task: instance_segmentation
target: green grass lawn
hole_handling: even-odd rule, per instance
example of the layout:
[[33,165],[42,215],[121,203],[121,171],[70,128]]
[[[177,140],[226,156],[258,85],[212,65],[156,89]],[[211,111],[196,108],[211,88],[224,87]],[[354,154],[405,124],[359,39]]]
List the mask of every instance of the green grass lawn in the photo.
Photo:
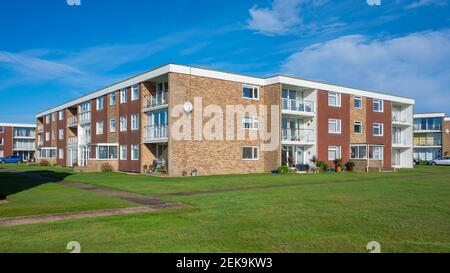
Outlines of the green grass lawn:
[[31,181],[30,179],[15,174],[0,172],[0,195],[6,195],[11,203],[0,205],[0,218],[18,216],[45,214],[82,211],[126,207],[137,206],[137,204],[128,202],[112,197],[105,196],[90,192],[74,188],[65,187],[54,183],[38,182]]
[[135,175],[117,174],[75,174],[68,176],[65,180],[81,181],[144,193],[160,193],[194,191],[209,189],[247,188],[256,185],[281,184],[298,184],[298,186],[263,189],[254,189],[238,192],[213,193],[201,195],[165,198],[193,206],[189,208],[132,215],[77,220],[52,223],[0,228],[0,252],[64,252],[67,243],[74,240],[80,242],[83,252],[366,252],[365,245],[372,240],[380,242],[383,252],[450,252],[450,168],[420,167],[393,174],[332,174],[305,176],[299,175],[278,176],[268,175],[245,175],[189,178],[155,178]]

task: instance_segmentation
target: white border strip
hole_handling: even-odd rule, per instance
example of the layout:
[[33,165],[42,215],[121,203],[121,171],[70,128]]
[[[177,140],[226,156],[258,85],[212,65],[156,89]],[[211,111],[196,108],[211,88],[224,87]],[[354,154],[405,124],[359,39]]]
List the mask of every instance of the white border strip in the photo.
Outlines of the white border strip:
[[37,127],[36,124],[24,124],[8,123],[0,123],[0,126],[9,127],[16,127],[31,128],[35,128]]
[[413,118],[427,118],[440,117],[444,118],[445,117],[445,113],[424,113],[420,114],[414,114]]

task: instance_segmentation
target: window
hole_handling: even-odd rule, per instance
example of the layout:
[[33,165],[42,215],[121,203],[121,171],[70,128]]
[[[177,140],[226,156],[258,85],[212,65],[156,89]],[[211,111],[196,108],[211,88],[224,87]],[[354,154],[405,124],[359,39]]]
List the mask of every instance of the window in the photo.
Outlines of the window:
[[335,161],[333,160],[337,159],[341,158],[341,147],[339,146],[329,146],[328,149],[328,160],[331,161]]
[[131,99],[132,101],[140,99],[139,98],[139,85],[137,84],[132,86]]
[[40,158],[46,159],[49,158],[56,158],[56,148],[43,148],[42,150],[41,148],[40,154]]
[[334,134],[341,134],[341,120],[337,119],[329,119],[329,126],[328,124],[329,129],[329,133]]
[[139,122],[138,115],[131,115],[131,130],[138,130],[139,128]]
[[341,105],[341,94],[337,93],[333,93],[332,92],[328,93],[328,105],[331,106],[336,107],[340,107]]
[[373,101],[373,111],[378,112],[383,112],[384,107],[383,107],[384,105],[383,100],[375,99]]
[[120,103],[122,104],[127,102],[127,89],[125,88],[121,90],[120,93]]
[[81,110],[80,112],[82,113],[91,111],[90,110],[90,102],[85,102],[81,104]]
[[51,133],[47,132],[45,134],[45,141],[50,141],[50,134]]
[[383,136],[384,134],[384,128],[383,124],[379,123],[374,123],[373,126],[373,135],[376,136]]
[[52,130],[51,135],[51,139],[54,140],[56,139],[56,131],[54,130]]
[[244,116],[242,120],[243,125],[243,129],[247,129],[256,130],[259,128],[259,119],[258,117],[254,117]]
[[355,121],[354,124],[354,133],[357,134],[362,134],[362,129],[363,123],[360,121]]
[[127,131],[127,117],[123,116],[124,117],[120,117],[120,131],[122,132]]
[[52,113],[51,116],[52,122],[55,122],[56,120],[56,113]]
[[97,148],[97,159],[100,160],[117,160],[118,158],[118,149],[117,145],[99,145]]
[[3,133],[4,131],[4,126],[0,126],[0,133]]
[[110,94],[110,105],[112,106],[116,104],[116,94],[117,93],[113,92],[111,93]]
[[46,115],[45,118],[45,123],[48,124],[50,123],[50,115]]
[[257,147],[243,147],[243,160],[258,160],[259,158],[259,148]]
[[376,160],[382,160],[383,158],[383,147],[373,147],[373,159]]
[[0,140],[0,145],[4,145],[4,139],[2,137]]
[[100,121],[96,122],[96,134],[99,135],[103,134],[104,121],[103,123],[103,121]]
[[351,153],[350,158],[353,159],[367,159],[367,146],[365,145],[354,145],[356,146],[351,146]]
[[4,151],[0,151],[0,158],[4,157]]
[[99,111],[97,110],[102,110],[104,107],[104,97],[100,97],[96,99],[96,110]]
[[64,130],[63,129],[59,129],[59,140],[63,140],[64,138]]
[[243,86],[243,98],[248,99],[258,100],[259,98],[259,87],[253,86]]
[[361,109],[362,109],[362,97],[360,96],[355,96],[354,101],[354,108]]
[[58,152],[58,158],[62,160],[63,158],[64,160],[64,150],[63,149],[59,149]]
[[136,161],[134,160],[139,160],[139,150],[138,145],[131,145],[131,160]]
[[112,133],[116,132],[116,121],[113,117],[113,119],[110,119],[109,130],[110,133]]
[[127,160],[127,146],[125,145],[121,145],[120,148],[120,160]]
[[64,111],[59,111],[59,119],[60,121],[64,119]]

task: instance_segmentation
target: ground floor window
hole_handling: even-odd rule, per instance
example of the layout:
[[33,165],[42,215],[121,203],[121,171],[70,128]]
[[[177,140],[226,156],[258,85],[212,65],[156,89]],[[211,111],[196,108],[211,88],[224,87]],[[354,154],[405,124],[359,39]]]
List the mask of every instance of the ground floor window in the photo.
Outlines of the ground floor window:
[[352,145],[351,148],[351,154],[350,158],[353,159],[367,159],[367,146],[365,145]]
[[4,151],[0,151],[0,158],[3,158],[4,156]]
[[56,148],[42,148],[40,153],[40,157],[43,159],[47,159],[56,158]]
[[341,158],[341,147],[339,146],[329,146],[328,151],[328,159],[329,161],[333,161],[337,159]]
[[243,160],[258,160],[259,158],[259,148],[257,147],[243,147]]
[[383,147],[373,147],[373,151],[372,149],[373,154],[372,158],[375,160],[382,160],[383,158]]
[[97,154],[98,160],[117,160],[118,158],[118,146],[116,145],[101,145],[97,146]]
[[63,158],[64,160],[64,149],[58,149],[58,158],[62,160]]
[[120,148],[120,160],[126,160],[127,158],[127,146],[125,145],[121,145]]
[[131,145],[131,160],[138,160],[139,158],[139,149],[138,145]]

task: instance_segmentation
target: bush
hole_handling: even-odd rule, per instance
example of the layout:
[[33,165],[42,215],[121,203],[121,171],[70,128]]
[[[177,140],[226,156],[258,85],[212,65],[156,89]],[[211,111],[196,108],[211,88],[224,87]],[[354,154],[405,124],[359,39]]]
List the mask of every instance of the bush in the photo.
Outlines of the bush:
[[42,160],[39,162],[39,166],[50,166],[50,162],[46,160]]
[[316,166],[318,168],[323,172],[327,172],[328,170],[328,164],[324,161],[317,161]]
[[428,161],[424,160],[421,160],[420,163],[420,165],[428,165]]
[[334,160],[335,167],[342,167],[342,159],[338,158]]
[[289,174],[289,170],[288,166],[284,165],[282,167],[281,165],[278,169],[279,173],[285,175],[285,174]]
[[113,172],[113,168],[111,164],[109,163],[103,163],[101,166],[101,171],[105,173],[108,173]]
[[355,166],[355,163],[352,161],[350,161],[345,164],[345,165],[348,171],[352,171]]

